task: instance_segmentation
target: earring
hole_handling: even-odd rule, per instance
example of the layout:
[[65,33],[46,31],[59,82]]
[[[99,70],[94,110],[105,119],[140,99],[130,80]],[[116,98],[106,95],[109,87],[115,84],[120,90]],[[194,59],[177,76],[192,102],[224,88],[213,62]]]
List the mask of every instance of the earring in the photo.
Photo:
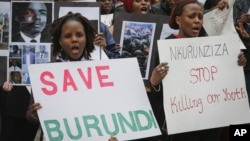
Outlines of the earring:
[[182,25],[180,22],[179,26],[179,30],[182,26]]

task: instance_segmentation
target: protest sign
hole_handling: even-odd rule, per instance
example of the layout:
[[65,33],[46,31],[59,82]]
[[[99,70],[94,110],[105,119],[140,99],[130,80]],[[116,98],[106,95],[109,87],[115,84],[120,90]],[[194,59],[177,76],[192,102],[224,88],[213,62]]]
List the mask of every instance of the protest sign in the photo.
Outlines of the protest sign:
[[[35,101],[41,103],[42,108],[38,112],[39,118],[46,140],[61,140],[65,141],[72,140],[97,141],[107,141],[110,136],[115,136],[121,140],[128,140],[158,135],[161,133],[154,116],[141,77],[137,61],[134,57],[127,59],[121,59],[94,61],[83,61],[45,64],[38,64],[30,65],[29,68],[32,89]],[[129,69],[125,64],[131,64]]]
[[192,131],[226,126],[233,124],[250,123],[250,113],[247,92],[246,92],[243,68],[237,64],[238,56],[240,52],[239,43],[235,39],[235,35],[230,35],[206,37],[175,39],[159,40],[158,42],[160,62],[168,62],[170,69],[163,81],[164,101],[164,106],[167,122],[168,133],[172,134]]

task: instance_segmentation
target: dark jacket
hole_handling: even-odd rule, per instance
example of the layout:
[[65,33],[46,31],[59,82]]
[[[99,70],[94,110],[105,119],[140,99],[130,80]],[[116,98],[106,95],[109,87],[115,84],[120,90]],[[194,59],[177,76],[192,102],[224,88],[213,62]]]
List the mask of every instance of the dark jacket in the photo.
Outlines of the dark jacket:
[[164,4],[166,3],[162,1],[158,3],[152,5],[151,9],[153,14],[159,15],[163,15],[170,16],[171,12],[171,10],[168,5]]
[[6,99],[5,108],[5,112],[3,116],[4,118],[4,126],[2,130],[3,132],[3,137],[2,137],[4,141],[18,141],[22,140],[29,141],[33,141],[35,136],[36,131],[38,126],[34,125],[27,121],[26,116],[26,112],[29,106],[30,94],[27,89],[26,86],[19,86],[15,85],[17,86],[13,86],[12,90],[7,94]]
[[[11,41],[14,42],[25,42],[23,38],[22,37],[20,32],[17,33],[13,35],[12,34],[12,38]],[[40,42],[43,43],[50,43],[51,39],[50,40],[50,35],[47,33],[48,34],[42,33],[41,34]]]
[[[238,26],[237,21],[237,19],[239,19],[241,15],[247,13],[250,7],[250,1],[248,0],[236,0],[233,7],[233,17],[235,26]],[[250,60],[249,62],[250,58],[250,38],[243,38],[240,36],[241,39],[243,43],[247,49],[247,50],[244,51],[246,57],[248,61],[247,62],[247,67],[246,65],[245,70],[249,70],[250,72]],[[250,23],[248,24],[244,24],[244,27],[248,33],[249,35],[250,33]]]
[[113,37],[105,24],[101,22],[100,25],[100,31],[104,34],[106,41],[106,46],[107,44],[105,52],[109,59],[111,59],[120,58],[120,54],[117,48],[116,47],[116,43]]

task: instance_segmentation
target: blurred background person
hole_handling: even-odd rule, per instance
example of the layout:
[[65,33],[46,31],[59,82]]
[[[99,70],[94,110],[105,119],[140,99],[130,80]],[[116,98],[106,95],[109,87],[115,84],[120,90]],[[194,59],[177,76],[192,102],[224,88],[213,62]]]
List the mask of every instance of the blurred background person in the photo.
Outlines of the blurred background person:
[[112,0],[96,0],[96,3],[97,1],[100,5],[101,16],[101,20],[106,26],[111,27],[109,26],[113,25],[114,11],[114,1]]
[[[250,4],[250,0],[236,0],[234,4],[233,11],[233,17],[235,26],[238,33],[242,41],[246,48],[245,53],[246,58],[247,56],[247,60],[248,60],[250,60]],[[246,86],[248,94],[249,102],[250,103],[250,65],[250,61],[249,61],[247,62],[247,66],[244,68],[244,72],[246,81]]]

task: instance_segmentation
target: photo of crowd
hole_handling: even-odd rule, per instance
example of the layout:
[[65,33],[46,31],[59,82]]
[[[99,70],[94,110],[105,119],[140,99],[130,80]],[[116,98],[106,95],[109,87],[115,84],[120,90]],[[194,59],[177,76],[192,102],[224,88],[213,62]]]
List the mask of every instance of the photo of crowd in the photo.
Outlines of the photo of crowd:
[[124,27],[122,35],[123,35],[121,55],[122,58],[135,57],[139,60],[138,61],[142,77],[145,78],[146,74],[147,64],[148,66],[148,60],[150,60],[149,56],[151,53],[152,44],[154,36],[155,28],[155,24],[153,23],[148,23],[130,22],[124,21]]

